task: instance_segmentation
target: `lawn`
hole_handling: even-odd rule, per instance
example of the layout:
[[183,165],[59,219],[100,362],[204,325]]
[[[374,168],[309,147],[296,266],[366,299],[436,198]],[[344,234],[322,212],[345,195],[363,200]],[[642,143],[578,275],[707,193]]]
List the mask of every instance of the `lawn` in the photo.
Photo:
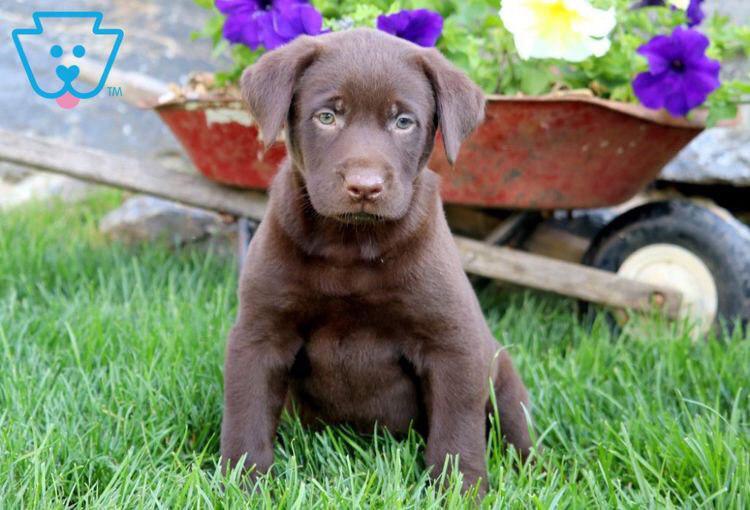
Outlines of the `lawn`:
[[[236,307],[235,261],[205,252],[149,247],[130,249],[109,243],[97,232],[97,220],[121,199],[118,193],[106,192],[78,205],[38,205],[0,216],[0,507],[5,508],[274,508],[470,508],[454,477],[443,489],[427,480],[421,460],[422,440],[416,436],[399,442],[380,431],[365,438],[338,427],[314,433],[303,430],[295,419],[285,416],[276,446],[276,464],[250,496],[239,489],[236,476],[224,480],[217,469],[222,401],[223,347]],[[529,293],[501,291],[491,287],[480,292],[487,318],[499,340],[509,347],[533,396],[536,434],[544,449],[536,464],[515,470],[512,458],[492,445],[488,454],[491,489],[482,506],[489,508],[652,508],[687,507],[743,508],[750,505],[750,341],[739,334],[697,343],[657,320],[614,336],[599,318],[591,329],[578,323],[573,301]]]

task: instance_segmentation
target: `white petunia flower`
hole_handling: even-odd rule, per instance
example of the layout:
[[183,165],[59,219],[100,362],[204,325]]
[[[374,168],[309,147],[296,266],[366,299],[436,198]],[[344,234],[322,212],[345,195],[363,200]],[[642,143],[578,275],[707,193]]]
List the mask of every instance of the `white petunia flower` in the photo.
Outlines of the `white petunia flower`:
[[591,56],[601,56],[607,53],[610,47],[608,36],[615,26],[616,22],[614,9],[604,10],[595,8],[586,0],[502,0],[500,16],[505,26],[513,35],[517,50],[523,59],[538,58],[556,58],[574,62],[580,62]]

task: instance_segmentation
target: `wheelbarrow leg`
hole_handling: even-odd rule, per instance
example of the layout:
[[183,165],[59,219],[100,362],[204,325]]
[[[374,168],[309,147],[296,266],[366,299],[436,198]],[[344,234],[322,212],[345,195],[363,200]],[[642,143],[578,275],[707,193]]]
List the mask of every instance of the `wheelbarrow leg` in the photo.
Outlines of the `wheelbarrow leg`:
[[237,250],[238,262],[238,269],[241,271],[244,261],[247,255],[248,248],[257,227],[257,222],[254,221],[246,217],[240,217],[237,222],[238,234],[238,246]]
[[539,212],[533,211],[525,211],[514,213],[492,230],[484,239],[485,243],[498,246],[504,246],[513,242],[513,245],[521,245],[531,236],[538,225],[543,222],[543,217]]

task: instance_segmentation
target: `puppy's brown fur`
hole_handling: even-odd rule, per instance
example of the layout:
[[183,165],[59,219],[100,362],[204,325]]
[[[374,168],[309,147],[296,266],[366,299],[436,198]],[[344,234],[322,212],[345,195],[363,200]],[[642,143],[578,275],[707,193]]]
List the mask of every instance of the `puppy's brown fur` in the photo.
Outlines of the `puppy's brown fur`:
[[490,384],[493,380],[504,437],[525,456],[531,447],[524,406],[528,406],[527,393],[508,356],[489,331],[470,283],[465,275],[442,210],[438,176],[425,167],[439,125],[449,160],[455,159],[462,140],[482,121],[484,102],[482,91],[438,53],[372,30],[357,30],[312,38],[304,37],[263,57],[242,76],[243,93],[268,145],[273,142],[286,122],[289,158],[272,183],[268,212],[251,243],[241,276],[239,313],[227,346],[225,372],[225,407],[221,443],[224,466],[233,466],[245,455],[244,465],[265,473],[273,462],[273,440],[284,403],[294,403],[304,423],[347,423],[364,432],[371,432],[376,422],[397,434],[406,432],[411,422],[427,437],[425,463],[439,473],[448,454],[457,454],[466,486],[487,480],[484,456]]

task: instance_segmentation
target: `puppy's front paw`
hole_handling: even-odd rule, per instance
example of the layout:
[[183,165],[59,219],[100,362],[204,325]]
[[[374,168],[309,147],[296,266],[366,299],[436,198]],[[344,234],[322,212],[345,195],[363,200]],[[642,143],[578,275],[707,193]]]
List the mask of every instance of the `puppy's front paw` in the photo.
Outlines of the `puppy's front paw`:
[[222,448],[221,465],[222,475],[227,476],[240,465],[241,467],[241,472],[237,482],[238,486],[247,493],[251,493],[257,490],[256,482],[259,476],[268,472],[273,461],[273,452],[269,448],[270,456],[268,453],[260,455],[256,454],[251,457],[248,452],[234,453],[225,452]]
[[234,449],[227,447],[222,447],[221,456],[221,461],[222,473],[226,475],[241,464],[243,475],[254,482],[259,474],[265,474],[270,468],[273,462],[273,452],[272,448],[265,448],[252,453],[242,448]]
[[[462,476],[462,491],[465,493],[472,491],[476,486],[479,499],[483,498],[487,491],[488,487],[488,475],[482,458],[482,462],[475,464],[459,458],[458,468]],[[445,477],[442,478],[442,483],[447,484],[450,479],[451,472],[456,466],[455,457],[449,454],[429,454],[432,452],[427,452],[425,456],[425,461],[430,471],[430,475],[433,479],[437,480],[441,479],[441,475],[445,472]]]

